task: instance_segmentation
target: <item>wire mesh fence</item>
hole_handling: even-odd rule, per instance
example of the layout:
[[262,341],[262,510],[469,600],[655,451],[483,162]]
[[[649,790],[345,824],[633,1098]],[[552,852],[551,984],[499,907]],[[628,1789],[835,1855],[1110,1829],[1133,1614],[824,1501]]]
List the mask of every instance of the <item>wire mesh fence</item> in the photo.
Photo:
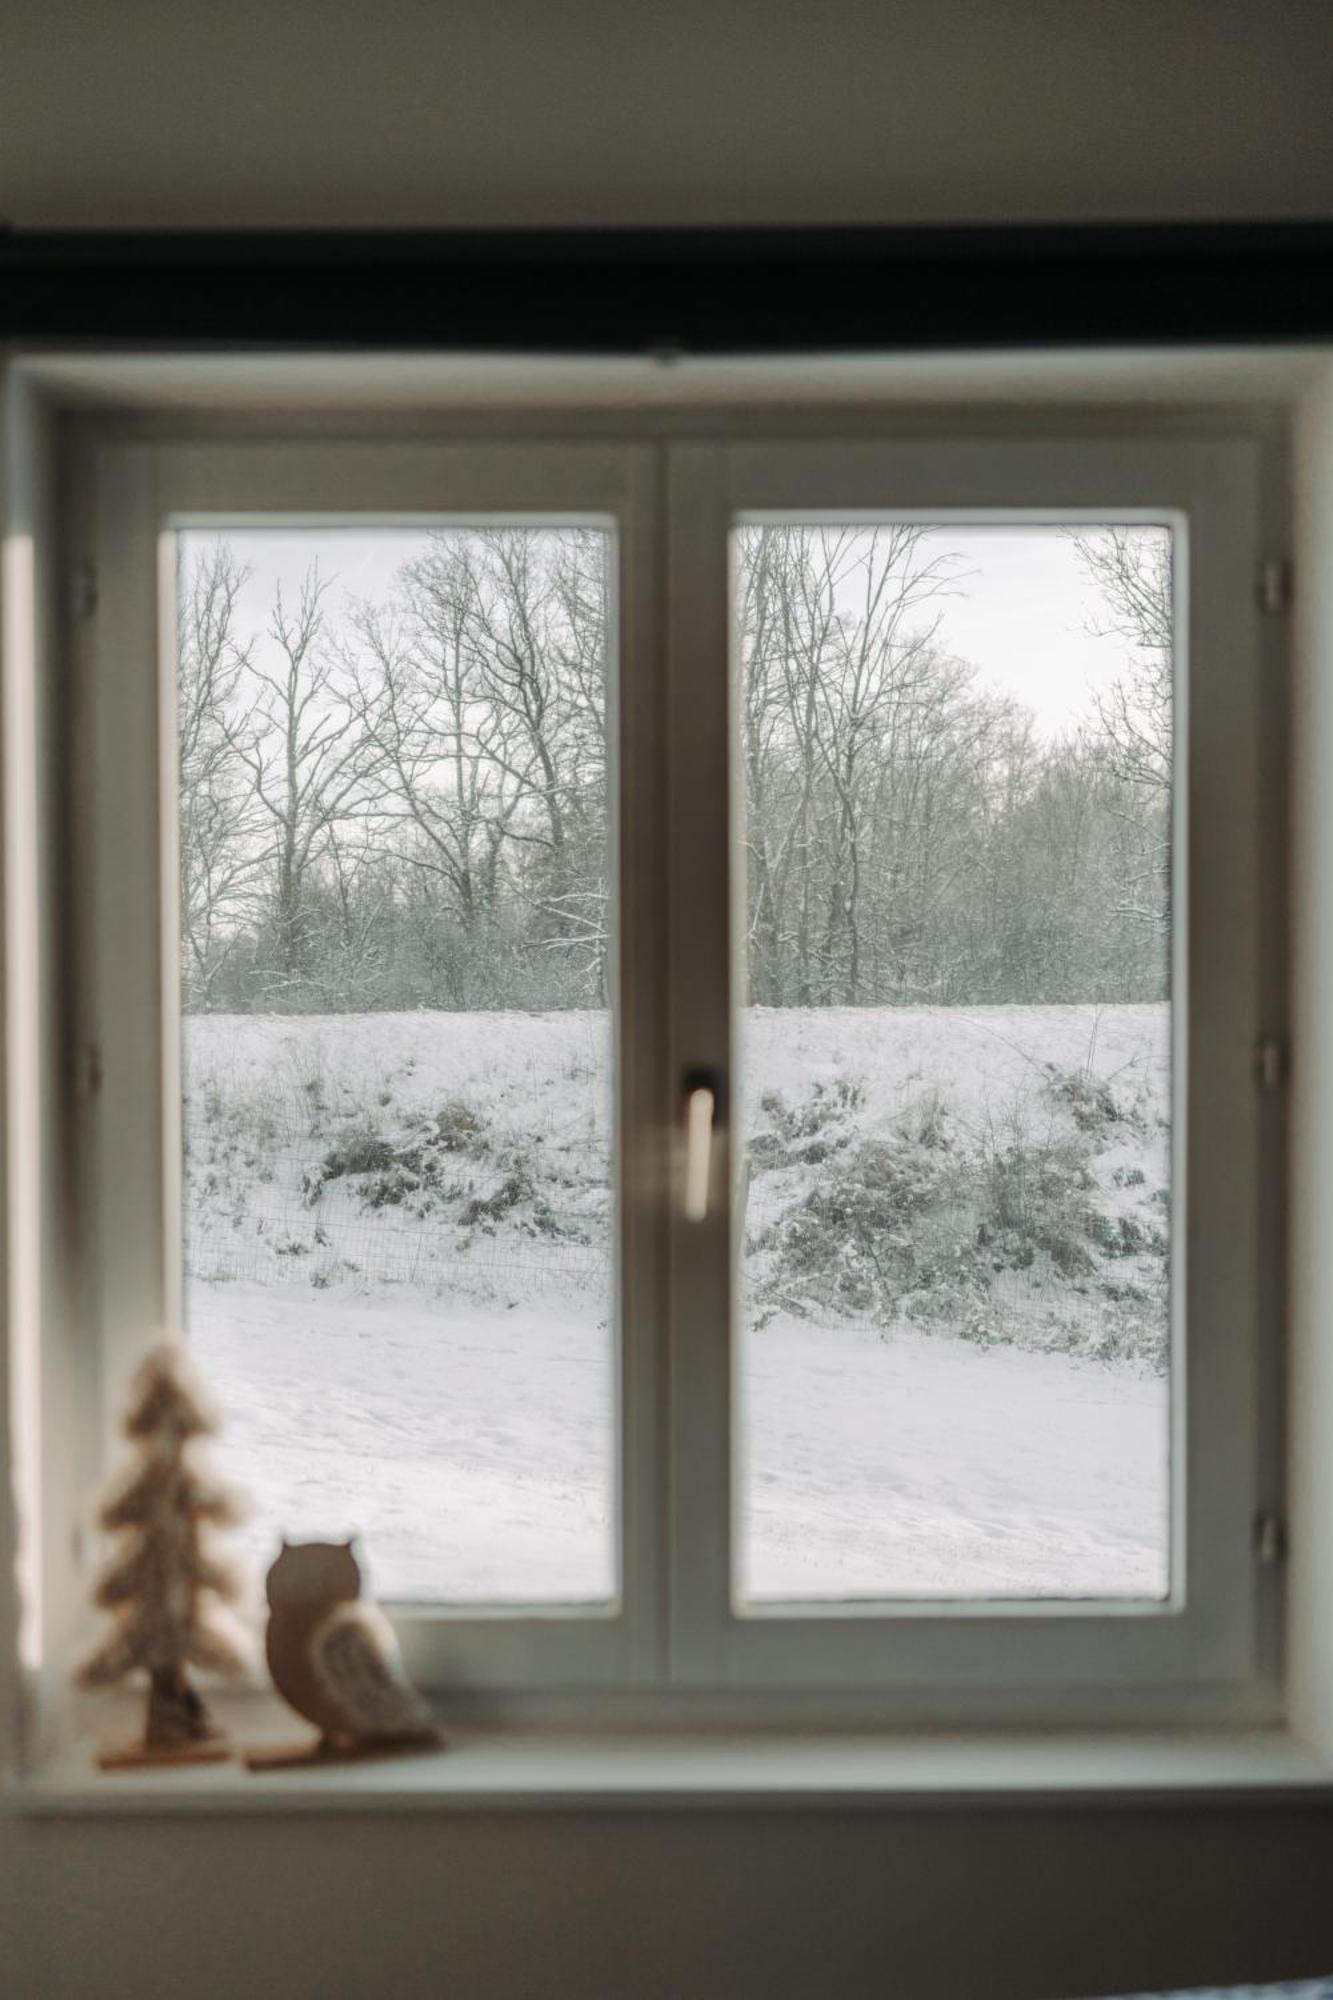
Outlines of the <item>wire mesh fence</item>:
[[303,1281],[320,1288],[342,1283],[411,1285],[428,1289],[473,1288],[481,1280],[496,1291],[540,1292],[606,1289],[610,1280],[610,1244],[536,1229],[465,1227],[438,1213],[414,1215],[359,1208],[338,1189],[313,1200],[275,1186],[249,1186],[242,1200],[225,1209],[206,1200],[191,1202],[187,1218],[185,1256],[187,1276],[202,1283]]
[[[404,1286],[435,1293],[480,1294],[507,1302],[561,1296],[610,1299],[612,1263],[610,1230],[586,1231],[591,1240],[510,1224],[500,1228],[466,1227],[439,1213],[416,1215],[361,1208],[345,1189],[331,1189],[314,1201],[274,1185],[248,1187],[243,1203],[226,1210],[202,1200],[191,1204],[186,1233],[186,1269],[191,1280],[207,1283],[302,1283],[314,1288]],[[1152,1283],[1111,1284],[1097,1273],[1075,1281],[1039,1269],[990,1271],[965,1294],[930,1289],[869,1304],[847,1291],[837,1298],[804,1293],[798,1283],[779,1294],[742,1267],[741,1300],[743,1323],[761,1329],[778,1313],[817,1323],[858,1326],[888,1337],[904,1330],[964,1338],[978,1345],[1008,1344],[1093,1355],[1146,1357],[1164,1351],[1168,1306],[1165,1261]]]

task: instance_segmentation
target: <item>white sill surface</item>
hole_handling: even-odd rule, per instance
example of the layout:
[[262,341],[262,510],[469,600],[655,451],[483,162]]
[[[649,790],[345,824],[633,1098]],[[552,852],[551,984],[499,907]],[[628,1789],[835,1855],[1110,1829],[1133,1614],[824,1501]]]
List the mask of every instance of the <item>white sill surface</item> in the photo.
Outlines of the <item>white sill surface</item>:
[[450,1810],[455,1809],[619,1809],[1044,1805],[1333,1799],[1333,1767],[1280,1730],[1209,1732],[996,1732],[984,1734],[780,1731],[620,1731],[513,1728],[459,1730],[439,1753],[252,1774],[240,1762],[124,1772],[100,1772],[88,1744],[73,1745],[5,1795],[9,1811],[38,1815]]

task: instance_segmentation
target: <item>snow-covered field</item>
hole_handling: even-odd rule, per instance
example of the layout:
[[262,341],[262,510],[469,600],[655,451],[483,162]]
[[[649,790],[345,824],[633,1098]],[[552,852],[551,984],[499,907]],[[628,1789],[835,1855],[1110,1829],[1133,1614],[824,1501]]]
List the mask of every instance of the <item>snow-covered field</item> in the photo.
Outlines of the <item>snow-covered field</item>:
[[894,1595],[929,1597],[1160,1596],[1166,1591],[1167,1397],[1164,1379],[1083,1360],[1000,1348],[988,1351],[949,1337],[902,1333],[888,1342],[858,1326],[820,1330],[783,1317],[743,1339],[744,1509],[740,1572],[742,1593],[757,1600]]
[[[1167,1013],[1162,1007],[762,1012],[747,1018],[744,1116],[753,1147],[745,1216],[747,1312],[741,1339],[741,1587],[752,1598],[924,1595],[1158,1595],[1165,1587],[1168,1386],[1160,1361],[1165,1317]],[[361,1534],[376,1588],[390,1598],[603,1601],[614,1592],[611,1285],[606,1022],[593,1014],[350,1017],[197,1017],[187,1024],[188,1330],[229,1413],[227,1459],[257,1500],[247,1548],[261,1564],[279,1535]]]
[[564,1309],[451,1307],[418,1294],[343,1296],[288,1284],[193,1287],[189,1330],[204,1369],[229,1409],[225,1449],[230,1472],[249,1490],[255,1508],[240,1543],[257,1567],[271,1558],[278,1535],[327,1540],[358,1534],[377,1591],[401,1599],[607,1600],[616,1590],[611,1493],[611,1344],[595,1317]]
[[[418,1298],[341,1298],[293,1285],[195,1288],[190,1329],[204,1366],[228,1404],[227,1461],[256,1502],[242,1545],[258,1571],[281,1532],[320,1539],[358,1532],[380,1592],[404,1599],[604,1600],[614,1593],[610,1346],[605,1330],[567,1308],[453,1309]],[[1062,1357],[977,1348],[953,1339],[907,1334],[890,1343],[859,1327],[820,1330],[783,1319],[748,1337],[744,1347],[745,1491],[741,1589],[757,1599],[870,1595],[1159,1595],[1164,1589],[1166,1398],[1163,1380]]]

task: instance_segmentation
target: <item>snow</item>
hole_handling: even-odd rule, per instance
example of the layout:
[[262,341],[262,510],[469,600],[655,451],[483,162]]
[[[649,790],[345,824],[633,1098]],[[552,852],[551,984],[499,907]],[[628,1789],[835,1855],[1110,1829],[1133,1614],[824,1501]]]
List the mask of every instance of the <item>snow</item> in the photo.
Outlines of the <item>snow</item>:
[[741,1031],[750,1098],[774,1087],[850,1075],[863,1086],[870,1125],[927,1093],[938,1096],[959,1116],[978,1123],[1018,1103],[1037,1106],[1048,1066],[1087,1073],[1164,1109],[1169,1079],[1169,1009],[1161,1004],[1118,1005],[776,1009],[756,1006],[741,1014]]
[[[457,1309],[417,1298],[337,1297],[294,1285],[196,1287],[190,1329],[203,1366],[229,1408],[226,1460],[255,1503],[241,1546],[257,1570],[273,1558],[280,1534],[325,1539],[360,1535],[378,1591],[395,1600],[582,1602],[612,1599],[616,1592],[612,1506],[612,1355],[606,1328],[568,1308]],[[751,1504],[742,1533],[742,1594],[757,1599],[878,1595],[1157,1596],[1163,1593],[1167,1399],[1164,1381],[1056,1356],[978,1350],[961,1341],[918,1335],[884,1340],[860,1327],[820,1328],[783,1318],[746,1339],[743,1396]]]
[[749,1498],[741,1540],[741,1596],[754,1600],[855,1597],[1161,1597],[1167,1590],[1165,1551],[1168,1396],[1164,1379],[1059,1356],[998,1348],[987,1351],[941,1336],[898,1334],[888,1341],[860,1327],[819,1328],[783,1317],[744,1337],[741,1437],[750,1441],[743,1487]]
[[[617,1594],[608,1164],[608,1027],[602,1014],[195,1017],[187,1023],[188,1333],[229,1414],[224,1453],[256,1504],[243,1544],[258,1573],[280,1536],[330,1538],[356,1531],[379,1594],[396,1601],[604,1603]],[[781,1309],[741,1330],[739,1588],[752,1601],[880,1596],[1159,1597],[1166,1588],[1169,1383],[1149,1367],[957,1338],[947,1325],[869,1324]],[[1167,1183],[1168,1011],[1161,1007],[750,1011],[744,1024],[746,1126],[754,1131],[769,1091],[800,1103],[819,1082],[857,1081],[856,1134],[875,1136],[937,1099],[960,1131],[1074,1132],[1054,1072],[1107,1084],[1126,1114],[1097,1132],[1089,1178],[1107,1215],[1148,1218]],[[458,1099],[485,1111],[486,1141],[460,1160],[449,1200],[373,1208],[352,1176],[310,1190],[331,1145],[352,1126],[404,1141]],[[528,1198],[479,1227],[461,1225],[463,1197],[491,1197],[520,1149],[557,1211],[553,1230]],[[746,1227],[754,1230],[802,1192],[801,1171],[788,1164],[752,1179]],[[1032,1298],[1033,1324],[1065,1307],[1049,1272]]]
[[611,1501],[611,1346],[607,1331],[590,1316],[552,1309],[458,1310],[415,1296],[336,1296],[289,1284],[194,1287],[189,1331],[202,1365],[229,1410],[225,1447],[229,1469],[250,1493],[254,1510],[240,1545],[256,1567],[270,1562],[283,1532],[293,1539],[360,1537],[375,1589],[393,1600],[605,1601],[616,1593]]

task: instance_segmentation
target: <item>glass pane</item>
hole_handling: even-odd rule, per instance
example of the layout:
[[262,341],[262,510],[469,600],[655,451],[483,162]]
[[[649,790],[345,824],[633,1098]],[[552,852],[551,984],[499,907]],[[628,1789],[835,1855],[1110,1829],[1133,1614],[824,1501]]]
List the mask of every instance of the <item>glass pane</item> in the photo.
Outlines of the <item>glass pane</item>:
[[603,1603],[615,1595],[612,1085],[613,910],[608,862],[607,685],[614,657],[611,530],[572,525],[188,531],[179,535],[179,705],[187,1331],[228,1412],[227,1454],[257,1502],[250,1549],[263,1562],[281,1535],[322,1540],[357,1532],[381,1597],[441,1602]]
[[914,1598],[1161,1598],[1169,1583],[1172,686],[1172,536],[1165,526],[766,522],[735,529],[733,571],[745,826],[747,1002],[739,1028],[744,1154],[736,1192],[742,1264],[737,1595],[742,1606],[778,1601]]

